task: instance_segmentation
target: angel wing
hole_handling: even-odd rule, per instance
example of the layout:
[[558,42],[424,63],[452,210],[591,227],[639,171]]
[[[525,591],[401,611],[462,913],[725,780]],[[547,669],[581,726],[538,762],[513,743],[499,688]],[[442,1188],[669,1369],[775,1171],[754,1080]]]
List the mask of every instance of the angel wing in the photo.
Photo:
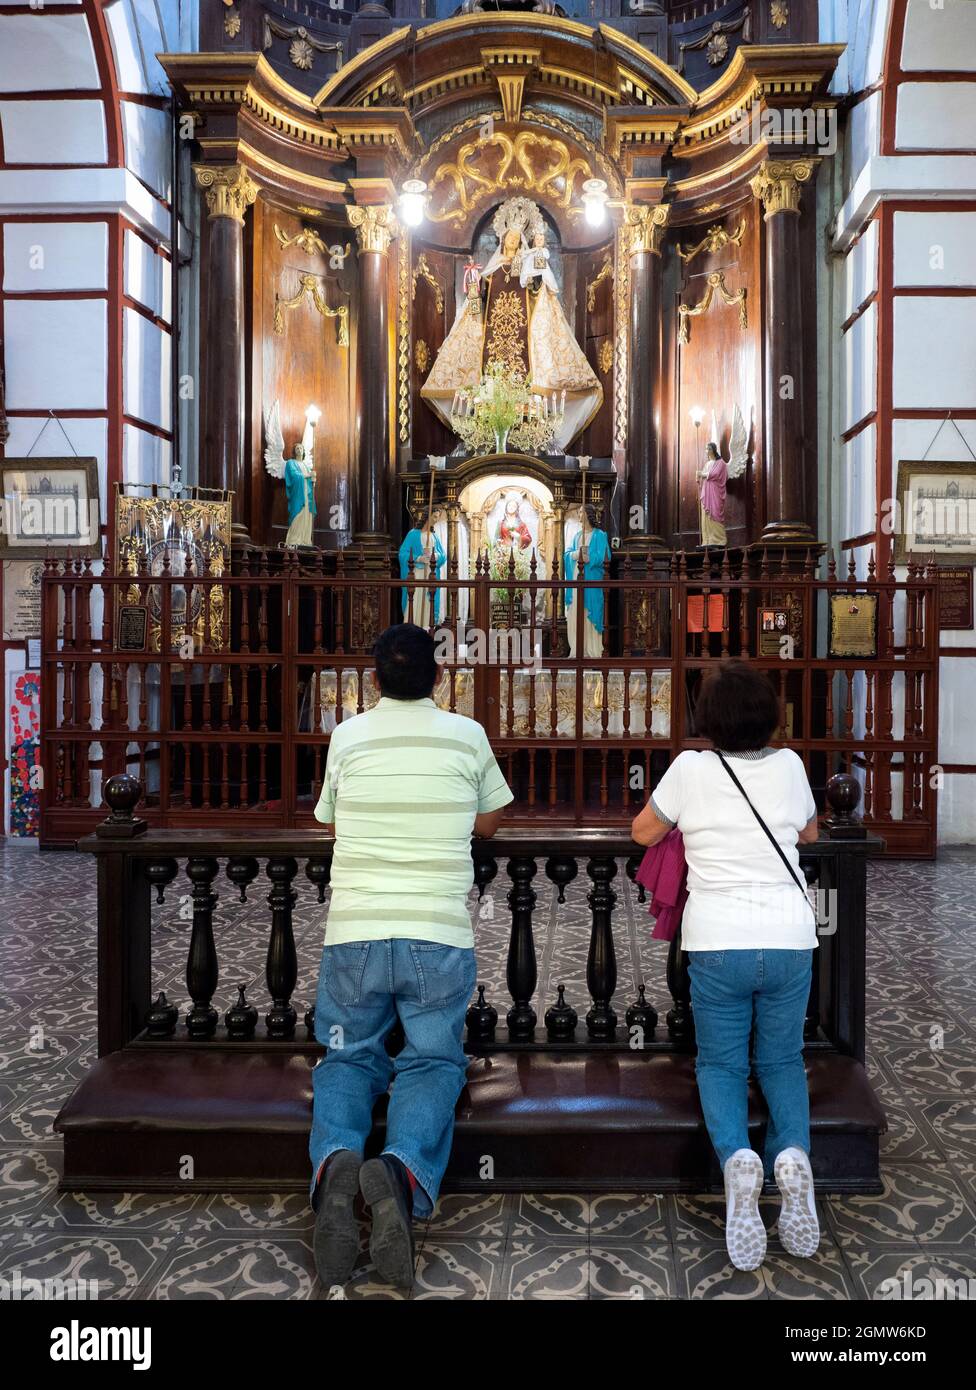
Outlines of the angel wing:
[[749,459],[748,432],[738,405],[736,404],[734,409],[729,448],[730,455],[727,467],[727,475],[729,479],[737,479],[745,473]]
[[284,476],[285,463],[284,458],[284,440],[280,423],[280,402],[276,398],[273,404],[264,414],[265,432],[265,458],[266,468],[271,477],[280,478]]

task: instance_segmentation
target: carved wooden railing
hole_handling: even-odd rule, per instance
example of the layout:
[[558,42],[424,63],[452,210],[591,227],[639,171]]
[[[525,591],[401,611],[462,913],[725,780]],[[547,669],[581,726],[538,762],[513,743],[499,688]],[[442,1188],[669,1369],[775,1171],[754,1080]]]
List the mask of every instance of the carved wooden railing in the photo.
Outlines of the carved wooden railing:
[[[801,755],[821,809],[828,780],[837,772],[855,773],[862,785],[865,823],[898,855],[934,855],[936,842],[938,693],[937,577],[910,566],[907,576],[839,573],[832,557],[759,554],[666,555],[648,569],[617,556],[601,581],[499,580],[478,561],[471,577],[460,577],[454,558],[437,586],[443,625],[456,645],[445,652],[444,704],[483,723],[516,797],[512,820],[527,825],[553,821],[625,827],[677,751],[701,745],[693,725],[694,694],[703,672],[729,656],[743,656],[768,673],[781,699],[783,739]],[[104,816],[102,785],[113,774],[129,772],[146,786],[143,814],[153,825],[188,828],[246,821],[267,826],[311,826],[332,727],[372,703],[371,648],[377,632],[402,616],[401,590],[424,591],[424,582],[395,578],[393,557],[350,551],[330,555],[259,551],[242,554],[229,575],[126,574],[80,561],[53,563],[44,574],[41,714],[42,844],[71,844]],[[877,602],[876,655],[842,658],[829,655],[828,604],[843,594]],[[569,614],[582,653],[582,598],[591,589],[603,590],[607,620],[602,657],[567,656],[566,590],[575,595]],[[127,606],[157,615],[145,651],[124,650],[118,640],[119,611]],[[789,645],[762,653],[758,614],[766,606],[787,613]],[[457,643],[503,624],[524,644],[477,655]],[[178,642],[181,613],[224,614],[188,643]],[[524,590],[529,602],[519,611],[515,591]]]
[[[130,1048],[290,1048],[316,1052],[312,999],[293,999],[300,972],[292,917],[303,877],[322,904],[330,878],[332,841],[323,831],[270,829],[157,830],[134,814],[142,790],[134,778],[118,776],[105,789],[113,813],[78,847],[95,855],[98,868],[98,1055]],[[499,861],[506,861],[511,922],[506,972],[509,1001],[490,1000],[483,985],[467,1014],[466,1046],[471,1053],[530,1049],[688,1051],[694,1041],[688,974],[679,936],[667,948],[667,999],[657,1008],[639,980],[637,997],[622,1003],[616,999],[617,972],[614,937],[615,881],[621,861],[632,880],[642,853],[624,830],[583,830],[557,826],[544,831],[505,829],[493,841],[473,840],[474,878],[480,894],[497,878]],[[883,848],[853,817],[859,791],[854,779],[840,775],[828,789],[832,809],[818,842],[800,849],[806,880],[819,890],[821,928],[805,1031],[808,1050],[830,1050],[864,1060],[866,859]],[[577,877],[579,860],[585,860],[591,927],[586,973],[588,1000],[568,1001],[561,985],[539,1018],[536,1004],[537,970],[533,921],[539,863],[563,902],[565,888]],[[221,973],[215,923],[223,877],[242,898],[264,878],[270,886],[265,989],[260,1012],[241,987],[238,1001],[220,1018],[213,1004]],[[150,940],[153,898],[158,902],[185,877],[192,904],[192,924],[186,964],[187,1007],[184,1014],[162,994],[153,999]]]

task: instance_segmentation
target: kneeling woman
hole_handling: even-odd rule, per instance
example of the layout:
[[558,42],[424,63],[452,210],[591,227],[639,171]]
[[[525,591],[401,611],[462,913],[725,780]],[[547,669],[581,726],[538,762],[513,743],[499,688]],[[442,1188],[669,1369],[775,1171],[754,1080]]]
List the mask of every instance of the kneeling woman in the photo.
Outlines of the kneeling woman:
[[778,1230],[785,1249],[796,1256],[813,1256],[820,1240],[809,1158],[809,1102],[802,1054],[804,1021],[810,988],[812,953],[816,945],[816,914],[804,890],[796,844],[817,840],[816,808],[801,759],[791,750],[766,746],[779,724],[778,700],[767,677],[741,662],[727,661],[703,685],[695,712],[697,732],[712,741],[711,751],[683,751],[669,767],[643,811],[632,822],[635,842],[653,846],[675,825],[682,834],[688,869],[688,898],[682,922],[682,946],[688,953],[697,1047],[697,1081],[707,1129],[723,1170],[727,1206],[726,1239],[731,1262],[739,1269],[756,1269],[765,1256],[766,1235],[757,1204],[764,1177],[764,1161],[750,1149],[746,1117],[751,1035],[755,1032],[752,1064],[770,1112],[765,1147],[765,1174],[774,1176],[783,1198]]

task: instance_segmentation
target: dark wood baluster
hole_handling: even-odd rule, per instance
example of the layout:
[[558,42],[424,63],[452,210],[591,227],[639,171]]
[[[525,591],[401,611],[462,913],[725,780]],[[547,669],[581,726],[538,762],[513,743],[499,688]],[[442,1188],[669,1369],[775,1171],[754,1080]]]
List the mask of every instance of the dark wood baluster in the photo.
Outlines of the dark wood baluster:
[[219,867],[216,857],[193,857],[188,860],[186,871],[192,885],[193,922],[186,974],[187,989],[193,1004],[186,1017],[187,1032],[192,1040],[204,1040],[213,1037],[219,1017],[211,1002],[218,980],[218,964],[213,933],[213,913],[218,901],[218,894],[211,889]]
[[259,745],[259,767],[258,790],[258,801],[262,804],[266,802],[268,794],[267,787],[267,746],[264,742]]
[[643,854],[637,854],[628,857],[625,863],[625,871],[628,877],[635,886],[637,890],[638,902],[642,904],[646,902],[646,891],[643,885],[636,882],[636,874],[643,859]]
[[266,964],[266,978],[272,1006],[266,1017],[267,1037],[277,1040],[292,1039],[297,1021],[296,1011],[290,1003],[297,979],[297,957],[293,931],[292,913],[297,896],[292,884],[298,870],[297,861],[291,857],[273,857],[266,865],[266,874],[273,884],[268,899],[272,912],[272,924]]
[[241,732],[249,732],[249,683],[250,665],[241,665],[240,698],[239,716]]
[[589,859],[586,872],[594,884],[587,897],[592,913],[591,937],[587,962],[587,984],[593,1003],[586,1016],[587,1029],[590,1038],[597,1040],[614,1038],[617,1019],[612,1006],[612,999],[616,988],[617,972],[612,927],[612,914],[617,896],[610,885],[617,872],[616,860],[608,855]]
[[468,1008],[465,1019],[468,1044],[474,1046],[493,1042],[498,1018],[497,1010],[487,1002],[485,995],[486,985],[479,982],[477,1000]]
[[175,880],[178,870],[177,860],[170,858],[162,860],[149,862],[145,865],[144,872],[146,878],[156,889],[157,896],[156,900],[158,905],[164,903],[165,899],[164,888]]
[[480,858],[475,861],[474,868],[474,883],[478,890],[479,901],[483,898],[486,889],[496,876],[498,867],[496,858]]
[[259,864],[256,858],[249,856],[234,856],[229,859],[226,868],[226,876],[239,890],[241,904],[247,901],[247,888],[257,876],[259,871]]
[[325,890],[330,885],[332,859],[323,857],[308,858],[305,870],[306,877],[317,888],[317,900],[321,905],[325,900]]
[[553,856],[547,859],[545,869],[547,877],[557,886],[557,901],[561,904],[565,902],[565,889],[577,877],[578,867],[575,858],[567,856]]
[[689,1043],[693,1039],[694,1030],[687,956],[681,945],[680,926],[670,944],[666,970],[666,982],[674,1004],[665,1017],[670,1037],[676,1042]]
[[509,1041],[530,1041],[533,1036],[537,1017],[531,1003],[537,981],[537,966],[533,936],[532,915],[537,899],[531,883],[536,873],[535,859],[525,857],[515,857],[509,860],[507,873],[514,883],[507,896],[512,915],[512,922],[506,973],[507,984],[513,1003],[507,1014]]

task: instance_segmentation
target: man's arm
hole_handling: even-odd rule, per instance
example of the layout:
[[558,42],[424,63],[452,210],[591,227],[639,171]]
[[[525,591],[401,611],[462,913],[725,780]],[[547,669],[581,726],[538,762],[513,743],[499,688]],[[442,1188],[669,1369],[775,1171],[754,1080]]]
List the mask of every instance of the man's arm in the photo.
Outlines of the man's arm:
[[504,813],[504,807],[497,810],[478,813],[475,818],[473,829],[473,835],[477,838],[492,838],[496,833],[502,821]]

